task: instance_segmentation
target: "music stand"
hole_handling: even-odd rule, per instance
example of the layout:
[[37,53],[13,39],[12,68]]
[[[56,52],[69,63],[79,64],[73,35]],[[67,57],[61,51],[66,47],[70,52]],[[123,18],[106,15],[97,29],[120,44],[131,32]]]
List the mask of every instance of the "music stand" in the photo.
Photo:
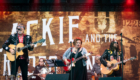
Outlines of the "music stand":
[[56,73],[56,67],[61,67],[65,66],[64,62],[61,60],[46,60],[47,63],[49,67],[55,67],[55,75]]

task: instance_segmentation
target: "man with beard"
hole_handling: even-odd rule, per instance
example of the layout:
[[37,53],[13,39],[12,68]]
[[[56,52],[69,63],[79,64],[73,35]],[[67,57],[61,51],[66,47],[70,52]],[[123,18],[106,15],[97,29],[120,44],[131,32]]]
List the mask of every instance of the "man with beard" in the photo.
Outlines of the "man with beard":
[[[122,61],[122,56],[121,51],[120,51],[118,42],[115,40],[113,40],[110,45],[110,48],[105,50],[105,51],[102,56],[101,55],[100,62],[106,67],[111,67],[111,64],[106,62],[106,60],[110,61],[114,60],[114,59],[118,61]],[[110,75],[107,76],[110,77],[120,77],[121,75],[121,63],[119,66],[119,70],[117,71],[112,71],[114,72]]]

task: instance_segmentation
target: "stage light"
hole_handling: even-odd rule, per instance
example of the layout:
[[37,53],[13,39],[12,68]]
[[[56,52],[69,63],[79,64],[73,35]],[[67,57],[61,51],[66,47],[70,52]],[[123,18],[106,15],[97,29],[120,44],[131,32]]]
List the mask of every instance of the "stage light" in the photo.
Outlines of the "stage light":
[[134,5],[135,1],[136,0],[126,0],[126,5]]

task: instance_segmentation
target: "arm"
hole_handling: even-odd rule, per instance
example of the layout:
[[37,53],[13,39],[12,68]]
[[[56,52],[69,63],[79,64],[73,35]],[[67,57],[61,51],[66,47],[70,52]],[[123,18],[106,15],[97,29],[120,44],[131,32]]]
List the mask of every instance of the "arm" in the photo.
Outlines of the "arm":
[[106,67],[107,66],[107,62],[104,60],[108,58],[107,57],[108,50],[105,50],[105,51],[102,56],[101,55],[100,62]]
[[[87,54],[88,53],[86,49],[84,47],[83,49],[83,55]],[[90,56],[85,56],[84,58],[85,62],[89,57]]]
[[[32,42],[32,37],[30,36],[29,40],[29,44],[33,43]],[[28,50],[33,51],[33,48],[35,47],[30,47],[32,46],[28,47]]]
[[63,55],[63,60],[67,63],[65,64],[69,64],[69,61],[68,63],[67,58],[71,55],[69,53],[71,52],[71,48],[67,49]]
[[93,64],[93,67],[91,71],[91,74],[94,75],[95,69]]
[[69,53],[71,52],[71,48],[68,48],[63,55],[63,60],[67,59],[70,55]]
[[10,52],[10,48],[8,46],[10,45],[11,41],[11,36],[10,36],[3,45],[3,47],[2,45],[3,49],[9,52]]

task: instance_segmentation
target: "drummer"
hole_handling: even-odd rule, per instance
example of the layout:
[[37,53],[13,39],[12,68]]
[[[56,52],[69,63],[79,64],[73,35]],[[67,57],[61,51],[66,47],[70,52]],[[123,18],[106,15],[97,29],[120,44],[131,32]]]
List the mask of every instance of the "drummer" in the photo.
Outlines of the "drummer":
[[33,74],[36,75],[40,76],[38,75],[40,75],[40,70],[45,67],[44,63],[44,59],[42,58],[40,58],[39,61],[39,65],[36,66]]

